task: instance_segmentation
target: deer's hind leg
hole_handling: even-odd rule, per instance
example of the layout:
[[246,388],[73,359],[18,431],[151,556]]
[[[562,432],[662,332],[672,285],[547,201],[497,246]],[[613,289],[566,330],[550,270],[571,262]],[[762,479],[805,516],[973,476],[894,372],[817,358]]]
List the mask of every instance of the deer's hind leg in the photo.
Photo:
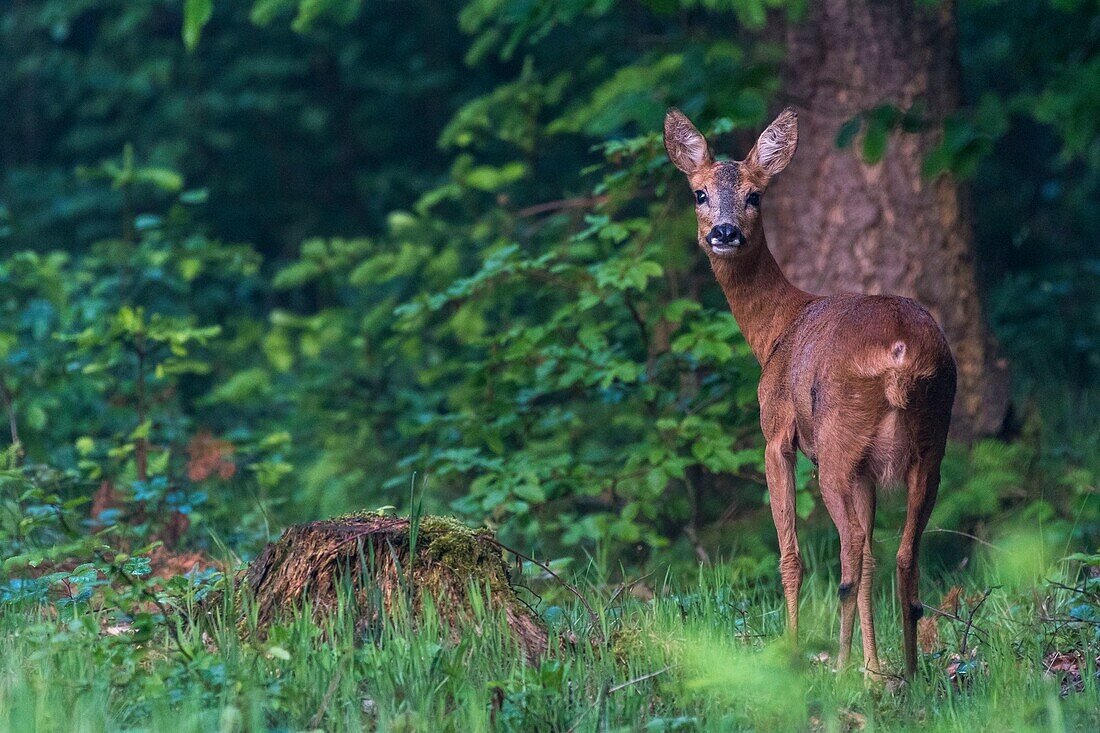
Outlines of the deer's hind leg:
[[874,626],[873,603],[873,580],[876,563],[874,558],[872,541],[877,498],[874,484],[866,478],[856,481],[856,491],[853,497],[857,519],[864,533],[861,573],[857,602],[863,645],[864,668],[868,674],[878,673],[879,669],[879,660]]
[[840,630],[837,663],[838,670],[847,666],[850,655],[856,610],[864,573],[864,555],[869,543],[861,514],[866,512],[868,504],[858,496],[863,483],[857,474],[855,461],[840,463],[831,461],[821,465],[820,480],[822,499],[840,535],[840,583],[838,591],[840,606]]
[[919,567],[918,558],[921,538],[935,503],[940,479],[940,462],[942,455],[941,450],[938,455],[923,456],[912,464],[907,474],[907,514],[897,555],[897,590],[901,608],[906,676],[912,676],[916,670],[916,632],[917,622],[923,614],[923,606],[919,597]]
[[796,531],[796,499],[794,429],[792,423],[787,429],[769,437],[765,453],[765,465],[771,510],[779,541],[781,580],[785,596],[788,618],[788,633],[791,639],[797,641],[798,629],[798,606],[803,573]]

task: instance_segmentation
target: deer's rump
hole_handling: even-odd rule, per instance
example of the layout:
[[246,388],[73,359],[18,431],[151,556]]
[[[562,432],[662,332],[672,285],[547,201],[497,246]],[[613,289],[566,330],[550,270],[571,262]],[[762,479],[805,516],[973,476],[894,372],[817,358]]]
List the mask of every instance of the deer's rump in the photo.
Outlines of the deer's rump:
[[788,334],[791,341],[789,372],[800,446],[815,462],[827,457],[818,456],[814,445],[840,446],[834,450],[857,454],[866,474],[881,486],[898,483],[922,445],[934,443],[941,433],[946,433],[955,389],[955,365],[942,330],[924,307],[909,299],[889,296],[839,295],[812,301]]

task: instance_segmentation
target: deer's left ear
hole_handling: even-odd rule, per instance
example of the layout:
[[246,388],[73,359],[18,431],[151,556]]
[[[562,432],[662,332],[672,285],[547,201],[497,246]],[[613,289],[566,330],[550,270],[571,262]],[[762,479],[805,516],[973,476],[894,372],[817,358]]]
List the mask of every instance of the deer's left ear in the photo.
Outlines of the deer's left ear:
[[768,181],[783,170],[790,162],[797,148],[797,114],[793,108],[787,107],[778,116],[760,136],[756,144],[745,159],[745,163],[758,169]]

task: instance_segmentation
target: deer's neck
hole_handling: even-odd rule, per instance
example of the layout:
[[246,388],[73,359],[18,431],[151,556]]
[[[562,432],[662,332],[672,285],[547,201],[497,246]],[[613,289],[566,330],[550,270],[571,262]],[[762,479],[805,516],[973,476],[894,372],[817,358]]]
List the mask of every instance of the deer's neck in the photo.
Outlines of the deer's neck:
[[711,256],[712,268],[740,328],[758,361],[763,364],[771,353],[775,343],[796,316],[815,297],[794,286],[784,275],[763,238],[753,252],[731,259]]

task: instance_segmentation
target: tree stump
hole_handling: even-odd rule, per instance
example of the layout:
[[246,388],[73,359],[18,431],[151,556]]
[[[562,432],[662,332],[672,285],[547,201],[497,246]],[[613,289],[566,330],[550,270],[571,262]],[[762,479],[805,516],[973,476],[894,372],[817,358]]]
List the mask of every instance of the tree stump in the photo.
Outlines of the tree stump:
[[415,625],[428,598],[453,642],[466,634],[482,632],[471,602],[470,593],[481,592],[488,609],[501,613],[514,638],[530,663],[546,652],[549,637],[529,607],[520,601],[512,587],[501,549],[487,529],[473,530],[450,518],[423,517],[416,528],[415,551],[410,558],[410,520],[403,518],[361,514],[288,527],[278,541],[267,546],[245,571],[243,588],[254,596],[260,630],[308,604],[316,622],[334,613],[341,599],[354,598],[356,628],[362,630],[410,610]]

